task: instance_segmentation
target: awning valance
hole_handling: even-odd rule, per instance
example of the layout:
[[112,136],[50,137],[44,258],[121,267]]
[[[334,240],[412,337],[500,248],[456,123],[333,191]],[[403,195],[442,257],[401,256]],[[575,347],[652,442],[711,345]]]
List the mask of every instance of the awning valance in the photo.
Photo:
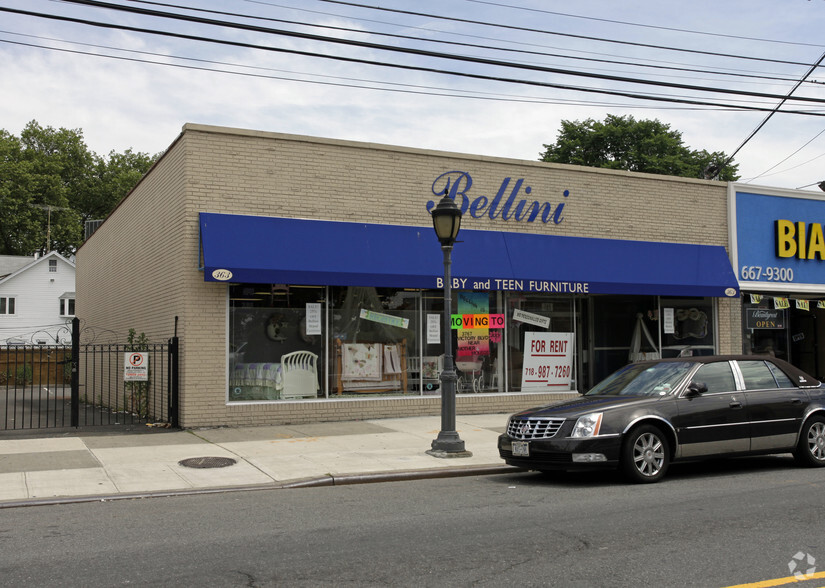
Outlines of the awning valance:
[[[443,275],[442,253],[432,227],[389,225],[206,213],[200,213],[200,242],[205,281],[423,288],[440,288]],[[738,284],[724,247],[688,244],[600,239],[462,229],[453,252],[452,274],[456,287],[467,289],[562,293],[671,295],[676,296],[738,296]]]

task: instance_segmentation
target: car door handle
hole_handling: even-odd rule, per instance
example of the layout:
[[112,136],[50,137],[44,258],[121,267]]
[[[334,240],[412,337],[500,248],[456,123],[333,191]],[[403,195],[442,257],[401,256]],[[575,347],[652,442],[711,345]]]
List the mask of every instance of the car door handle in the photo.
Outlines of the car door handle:
[[798,398],[793,398],[791,401],[791,403],[796,405],[797,404],[801,404],[802,402],[802,400]]
[[733,409],[740,409],[743,407],[742,406],[741,402],[737,401],[733,401],[728,405]]

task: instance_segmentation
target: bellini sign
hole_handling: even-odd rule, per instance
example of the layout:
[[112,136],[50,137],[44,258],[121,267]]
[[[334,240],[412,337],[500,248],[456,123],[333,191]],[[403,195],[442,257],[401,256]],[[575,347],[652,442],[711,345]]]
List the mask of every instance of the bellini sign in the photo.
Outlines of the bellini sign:
[[[472,218],[481,218],[486,215],[492,220],[499,218],[506,221],[533,222],[539,219],[544,223],[560,224],[564,219],[563,213],[565,204],[564,199],[554,207],[551,203],[531,199],[532,188],[521,178],[514,181],[511,177],[504,177],[494,196],[469,194],[473,184],[473,180],[469,172],[461,171],[451,171],[442,174],[435,179],[432,185],[432,193],[437,196],[443,196],[446,190],[449,197],[454,200],[465,216],[468,212]],[[427,210],[431,211],[437,202],[430,200],[427,204]],[[566,200],[570,195],[569,190],[563,190],[562,195]]]

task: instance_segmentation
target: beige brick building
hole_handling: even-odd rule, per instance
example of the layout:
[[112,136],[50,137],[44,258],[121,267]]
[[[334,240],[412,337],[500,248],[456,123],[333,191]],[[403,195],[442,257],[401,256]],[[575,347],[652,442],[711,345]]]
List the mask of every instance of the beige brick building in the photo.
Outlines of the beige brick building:
[[[451,314],[502,317],[504,328],[453,329],[457,358],[463,364],[457,404],[459,412],[510,412],[583,390],[626,361],[633,350],[661,353],[741,353],[741,308],[737,282],[724,249],[728,244],[727,185],[715,182],[188,124],[158,162],[77,253],[77,314],[84,328],[127,333],[130,327],[154,340],[180,336],[180,422],[183,427],[327,421],[439,413],[438,372],[444,347],[443,306],[439,281],[444,266],[426,205],[437,201],[445,188],[466,209],[454,254],[453,276],[472,278],[454,293]],[[553,341],[558,334],[570,335],[570,351],[551,366],[562,378],[537,384],[527,378],[531,367],[547,371],[530,352],[528,341]],[[315,355],[313,387],[289,383],[284,356],[299,350]]]

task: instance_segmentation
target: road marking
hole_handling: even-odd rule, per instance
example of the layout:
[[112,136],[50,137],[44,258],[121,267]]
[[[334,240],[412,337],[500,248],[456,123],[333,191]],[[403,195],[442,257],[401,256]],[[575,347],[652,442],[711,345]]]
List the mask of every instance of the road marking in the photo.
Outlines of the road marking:
[[825,571],[803,576],[799,577],[794,576],[743,584],[725,587],[726,588],[767,588],[789,584],[807,582],[808,580],[825,578]]

